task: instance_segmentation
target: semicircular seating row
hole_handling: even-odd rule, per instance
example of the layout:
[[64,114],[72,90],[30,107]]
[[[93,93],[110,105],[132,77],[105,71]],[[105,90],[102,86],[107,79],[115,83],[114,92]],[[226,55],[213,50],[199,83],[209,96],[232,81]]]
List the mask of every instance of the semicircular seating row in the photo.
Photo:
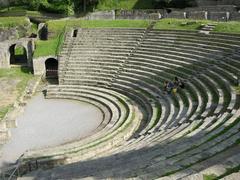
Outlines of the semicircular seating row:
[[[227,176],[226,169],[240,167],[240,152],[233,149],[239,147],[240,137],[240,100],[233,88],[236,84],[240,73],[240,36],[236,35],[220,34],[201,35],[196,32],[186,31],[152,30],[148,31],[144,29],[79,29],[78,36],[74,38],[68,33],[60,57],[59,80],[61,85],[48,87],[47,98],[65,98],[86,101],[95,105],[103,112],[104,116],[102,123],[93,135],[85,139],[57,147],[28,152],[24,160],[28,165],[37,161],[44,166],[48,163],[57,165],[60,163],[69,165],[58,167],[48,172],[41,172],[46,176],[64,178],[93,176],[103,178],[128,178],[139,177],[144,179],[193,177],[214,171],[218,176]],[[186,87],[177,91],[176,95],[163,93],[163,84],[165,80],[172,81],[176,76],[185,82]],[[214,168],[221,157],[224,170],[215,172]]]

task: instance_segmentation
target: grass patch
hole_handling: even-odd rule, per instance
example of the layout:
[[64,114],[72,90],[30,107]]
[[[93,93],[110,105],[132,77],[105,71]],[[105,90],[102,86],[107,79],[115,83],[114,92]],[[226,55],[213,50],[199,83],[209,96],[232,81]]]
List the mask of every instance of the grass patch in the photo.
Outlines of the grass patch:
[[47,56],[52,55],[56,55],[56,51],[58,42],[60,40],[57,38],[52,39],[47,41],[43,41],[39,40],[36,42],[36,49],[34,53],[34,57],[37,58],[35,57]]
[[33,76],[31,72],[27,67],[23,67],[19,68],[20,67],[14,67],[16,68],[6,69],[0,69],[0,78],[5,77],[5,78],[16,79],[20,79],[20,81],[17,86],[17,90],[19,95],[20,96],[22,92],[25,88],[27,84],[28,81],[32,78],[33,78]]
[[237,94],[240,94],[240,86],[235,86],[237,87],[234,87],[236,91]]
[[9,28],[19,26],[27,26],[29,23],[26,17],[0,17],[0,28]]
[[15,50],[15,55],[22,55],[26,52],[23,51],[25,51],[23,47],[16,47]]
[[96,8],[96,9],[100,10],[104,10],[121,9],[129,10],[132,9],[154,9],[154,0],[150,0],[146,1],[146,0],[113,0],[100,0]]
[[198,30],[203,26],[201,25],[209,23],[212,21],[204,20],[200,20],[182,19],[175,19],[169,18],[167,19],[163,19],[157,22],[154,28],[154,29],[171,30]]
[[217,178],[218,177],[214,174],[206,175],[205,173],[203,176],[203,180],[213,180]]
[[202,25],[210,23],[211,24],[215,24],[216,26],[213,32],[226,33],[240,33],[240,22],[236,21],[222,22],[218,22],[207,20],[197,20],[187,19],[183,19],[165,18],[167,19],[163,19],[157,22],[154,28],[156,29],[169,30],[199,30],[202,26]]
[[219,22],[216,27],[215,26],[214,32],[231,33],[240,33],[240,22],[236,21],[231,21],[229,22]]
[[[22,93],[25,89],[28,82],[33,76],[28,68],[21,68],[15,67],[17,68],[5,69],[0,69],[0,78],[13,79],[19,79],[19,81],[16,86],[17,95],[15,99],[16,100],[18,100]],[[9,102],[9,104],[7,105],[5,105],[0,102],[1,106],[2,105],[0,109],[0,119],[2,119],[6,114],[13,106],[13,103],[15,102]]]
[[4,119],[4,117],[7,113],[11,107],[12,106],[6,106],[1,108],[0,109],[0,121],[3,117]]

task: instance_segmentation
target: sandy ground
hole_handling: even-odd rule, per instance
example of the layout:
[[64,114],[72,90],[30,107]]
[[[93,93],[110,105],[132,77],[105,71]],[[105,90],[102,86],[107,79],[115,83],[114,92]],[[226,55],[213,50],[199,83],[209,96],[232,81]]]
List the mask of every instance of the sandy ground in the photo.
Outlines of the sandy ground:
[[98,127],[102,120],[102,115],[101,111],[92,105],[85,103],[76,101],[64,100],[54,100],[44,99],[42,95],[38,95],[32,99],[27,106],[24,113],[17,119],[18,125],[17,129],[12,129],[11,132],[12,136],[10,141],[3,147],[3,152],[2,156],[0,160],[0,164],[7,163],[13,163],[26,151],[32,149],[37,149],[46,147],[59,145],[65,143],[84,137],[88,135],[94,130]]
[[13,104],[16,99],[18,94],[16,86],[17,86],[17,85],[20,81],[20,79],[14,79],[4,78],[0,78],[0,108],[2,107],[9,106],[7,105]]

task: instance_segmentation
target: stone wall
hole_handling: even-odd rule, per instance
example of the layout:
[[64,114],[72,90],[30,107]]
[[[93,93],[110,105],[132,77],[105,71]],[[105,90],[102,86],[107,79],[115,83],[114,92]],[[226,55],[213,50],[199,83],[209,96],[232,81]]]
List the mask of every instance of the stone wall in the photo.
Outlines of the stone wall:
[[115,19],[115,11],[113,10],[111,11],[99,11],[91,13],[88,14],[85,18],[85,19],[90,20],[98,20],[100,19],[113,20]]
[[231,5],[227,5],[221,6],[223,5],[220,5],[216,6],[205,6],[193,8],[180,9],[176,9],[172,8],[166,10],[163,15],[164,18],[180,18],[199,19],[205,19],[217,21],[240,20],[239,19],[240,13],[238,13],[238,8],[235,6]]
[[186,15],[184,11],[173,11],[169,13],[165,13],[164,17],[167,18],[178,18],[182,19],[186,18]]
[[160,19],[164,12],[164,10],[117,10],[116,13],[116,19],[153,19],[155,20]]
[[230,14],[230,18],[231,20],[240,21],[240,13],[236,12],[234,12]]
[[176,9],[172,8],[164,10],[163,9],[143,10],[125,10],[107,11],[103,11],[91,13],[86,16],[85,19],[91,19],[89,20],[98,19],[148,19],[157,20],[163,18],[179,18],[184,19],[182,18],[197,19],[206,19],[219,21],[234,20],[239,20],[240,16],[240,12],[239,14],[236,6],[230,5],[225,5],[223,6],[219,5],[217,6],[205,6],[193,8],[180,9]]
[[34,75],[44,75],[46,71],[45,65],[45,61],[50,58],[58,59],[57,57],[53,56],[44,56],[46,57],[41,57],[33,59],[33,69]]
[[237,11],[237,7],[233,5],[220,5],[208,6],[206,5],[204,6],[189,8],[184,9],[187,11],[217,11],[215,12],[221,11],[219,12],[223,11],[227,11],[232,12]]
[[3,28],[5,29],[1,28],[0,29],[0,42],[4,42],[2,41],[17,39],[18,37],[18,32],[16,28],[8,28],[10,29]]
[[216,21],[227,21],[228,20],[227,17],[227,13],[225,12],[209,12],[208,15],[208,19]]
[[192,19],[206,19],[207,18],[207,14],[206,11],[192,11],[187,13],[187,18]]
[[199,7],[200,6],[208,6],[213,5],[211,6],[220,5],[236,5],[240,6],[240,1],[238,0],[196,0]]

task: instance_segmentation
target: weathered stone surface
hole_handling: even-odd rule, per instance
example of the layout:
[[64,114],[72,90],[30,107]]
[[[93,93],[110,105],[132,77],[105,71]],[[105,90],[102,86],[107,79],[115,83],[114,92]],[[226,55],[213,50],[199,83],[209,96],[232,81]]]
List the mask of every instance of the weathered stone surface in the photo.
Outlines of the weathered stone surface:
[[38,38],[41,40],[47,40],[48,38],[48,28],[46,24],[44,23],[40,23],[38,26]]
[[32,63],[33,53],[35,48],[34,41],[32,39],[28,38],[22,38],[24,39],[13,40],[9,40],[1,42],[0,43],[0,68],[9,68],[10,66],[10,50],[9,50],[12,45],[21,46],[25,48],[27,57],[27,62],[29,67],[32,67]]
[[34,75],[42,75],[46,72],[45,61],[50,58],[58,59],[56,58],[58,57],[52,56],[44,56],[46,57],[41,57],[33,59],[33,65]]

